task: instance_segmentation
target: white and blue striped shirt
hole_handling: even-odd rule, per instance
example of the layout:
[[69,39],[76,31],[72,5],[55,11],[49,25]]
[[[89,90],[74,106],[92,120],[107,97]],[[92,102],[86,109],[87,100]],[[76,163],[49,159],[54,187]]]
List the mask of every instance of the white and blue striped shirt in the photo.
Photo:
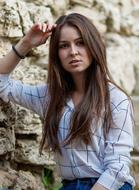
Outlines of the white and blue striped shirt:
[[[106,139],[104,139],[103,128],[103,123],[101,120],[98,127],[93,123],[91,131],[92,135],[92,144],[86,145],[80,141],[64,146],[61,145],[62,157],[59,153],[55,153],[55,159],[57,166],[58,171],[62,179],[70,179],[92,177],[98,177],[98,182],[109,190],[118,190],[125,182],[129,182],[133,187],[135,184],[134,180],[130,174],[131,157],[130,154],[133,148],[133,135],[132,128],[133,124],[132,119],[132,107],[130,102],[125,94],[116,87],[114,85],[110,85],[110,92],[111,106],[112,114],[115,125],[110,130],[108,135]],[[31,110],[37,113],[43,118],[44,116],[49,102],[47,84],[34,86],[22,84],[22,82],[10,79],[9,74],[0,74],[0,97],[6,102],[10,101],[14,102]],[[69,129],[69,122],[72,114],[74,110],[74,105],[72,99],[69,99],[64,109],[64,111],[60,121],[59,128],[59,140],[62,142],[66,137],[68,133]]]

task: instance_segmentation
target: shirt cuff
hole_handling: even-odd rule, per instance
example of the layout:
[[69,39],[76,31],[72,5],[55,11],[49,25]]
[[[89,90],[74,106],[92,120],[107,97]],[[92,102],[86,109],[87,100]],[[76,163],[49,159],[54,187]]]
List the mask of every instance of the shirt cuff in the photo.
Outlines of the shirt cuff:
[[104,172],[99,178],[97,181],[97,183],[101,184],[102,186],[109,190],[118,190],[125,184],[122,182],[120,182],[112,176]]
[[9,78],[9,74],[0,74],[0,87],[3,87],[4,84],[8,82],[7,81]]
[[0,74],[0,97],[4,102],[8,102],[9,100],[9,96],[8,98],[9,90],[11,89],[8,88],[9,82],[9,74]]

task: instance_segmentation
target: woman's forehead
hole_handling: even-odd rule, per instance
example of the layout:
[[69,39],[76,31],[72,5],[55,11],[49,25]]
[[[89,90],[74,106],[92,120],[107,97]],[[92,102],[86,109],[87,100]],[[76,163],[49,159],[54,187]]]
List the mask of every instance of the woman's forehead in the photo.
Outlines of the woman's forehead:
[[60,35],[60,42],[62,39],[62,41],[66,39],[75,38],[81,38],[81,35],[79,31],[76,27],[67,25],[65,25],[61,28]]

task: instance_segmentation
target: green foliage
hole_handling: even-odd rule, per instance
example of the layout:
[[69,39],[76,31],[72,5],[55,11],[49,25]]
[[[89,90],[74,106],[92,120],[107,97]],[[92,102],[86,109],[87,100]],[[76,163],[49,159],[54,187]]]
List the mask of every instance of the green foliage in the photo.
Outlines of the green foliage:
[[53,170],[48,168],[44,168],[44,171],[42,176],[42,180],[45,187],[49,189],[47,190],[59,190],[62,185],[61,183],[55,184],[54,175],[53,174]]

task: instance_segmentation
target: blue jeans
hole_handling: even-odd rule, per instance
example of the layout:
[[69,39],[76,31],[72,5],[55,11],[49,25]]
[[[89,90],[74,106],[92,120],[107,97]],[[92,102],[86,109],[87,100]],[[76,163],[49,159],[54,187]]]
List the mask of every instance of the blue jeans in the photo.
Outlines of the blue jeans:
[[[59,189],[62,190],[91,190],[91,189],[96,182],[97,180],[97,178],[90,178],[86,179],[86,178],[82,180],[81,178],[81,180],[79,179],[71,181],[63,180],[62,183],[63,184],[62,188]],[[132,190],[132,188],[131,184],[130,184],[126,182],[124,184],[119,190]]]

